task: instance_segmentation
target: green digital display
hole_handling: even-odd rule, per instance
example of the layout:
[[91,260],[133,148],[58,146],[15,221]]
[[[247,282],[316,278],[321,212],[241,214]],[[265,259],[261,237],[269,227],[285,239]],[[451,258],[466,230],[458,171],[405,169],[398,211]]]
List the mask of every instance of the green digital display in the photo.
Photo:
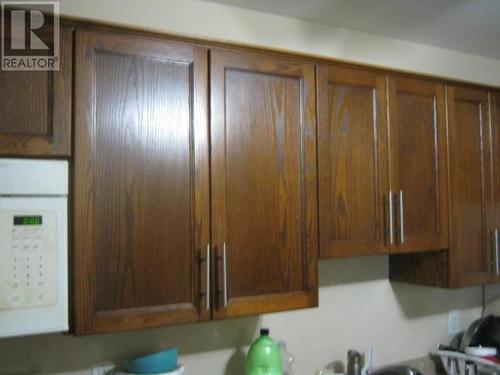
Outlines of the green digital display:
[[14,216],[14,220],[13,224],[16,226],[21,225],[42,225],[42,216]]

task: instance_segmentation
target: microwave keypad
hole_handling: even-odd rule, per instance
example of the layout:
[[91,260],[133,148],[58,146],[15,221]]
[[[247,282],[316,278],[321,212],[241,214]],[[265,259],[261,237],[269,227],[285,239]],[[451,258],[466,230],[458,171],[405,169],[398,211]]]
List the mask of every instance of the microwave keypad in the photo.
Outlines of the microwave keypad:
[[[0,310],[5,309],[49,306],[57,303],[57,257],[55,225],[55,215],[44,214],[44,222],[40,225],[15,225],[15,215],[0,213],[0,234],[1,238],[0,251],[0,268],[1,272],[0,281]],[[8,215],[10,219],[4,216]]]

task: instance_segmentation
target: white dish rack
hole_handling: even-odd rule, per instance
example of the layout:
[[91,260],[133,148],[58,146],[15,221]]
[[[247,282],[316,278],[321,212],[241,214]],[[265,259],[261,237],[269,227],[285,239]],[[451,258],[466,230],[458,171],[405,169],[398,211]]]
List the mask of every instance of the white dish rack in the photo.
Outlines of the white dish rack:
[[478,357],[452,351],[439,350],[431,354],[440,357],[442,364],[448,375],[467,375],[492,374],[500,375],[500,364]]

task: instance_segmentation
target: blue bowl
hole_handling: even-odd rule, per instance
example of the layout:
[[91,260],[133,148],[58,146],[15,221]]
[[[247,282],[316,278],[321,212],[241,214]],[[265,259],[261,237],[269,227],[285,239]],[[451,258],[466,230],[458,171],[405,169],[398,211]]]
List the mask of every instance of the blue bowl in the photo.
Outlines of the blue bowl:
[[177,369],[178,365],[178,352],[176,348],[171,349],[140,357],[124,362],[124,368],[128,373],[141,374],[159,374]]

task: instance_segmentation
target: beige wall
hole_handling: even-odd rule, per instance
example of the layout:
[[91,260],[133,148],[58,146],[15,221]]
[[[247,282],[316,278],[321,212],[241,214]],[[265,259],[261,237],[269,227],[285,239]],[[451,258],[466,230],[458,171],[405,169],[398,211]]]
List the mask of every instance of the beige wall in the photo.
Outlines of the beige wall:
[[207,38],[300,52],[404,70],[424,73],[463,80],[500,86],[500,61],[430,46],[377,36],[361,32],[321,25],[290,18],[202,1],[184,0],[61,0],[61,11],[69,15],[143,27],[151,29]]
[[447,343],[450,339],[447,333],[447,312],[452,309],[459,309],[461,313],[461,326],[465,328],[469,323],[480,316],[481,296],[480,288],[451,291],[388,282],[388,258],[384,256],[341,260],[321,261],[320,266],[320,307],[316,309],[300,310],[232,320],[178,326],[125,333],[78,337],[55,335],[0,340],[0,374],[25,373],[29,371],[57,372],[89,368],[92,363],[107,360],[120,361],[129,357],[177,345],[181,354],[181,361],[188,366],[189,374],[220,375],[239,375],[244,361],[244,352],[257,334],[261,326],[270,327],[272,336],[287,341],[291,352],[297,356],[295,371],[299,375],[308,375],[334,361],[345,361],[346,351],[352,347],[363,351],[373,345],[375,365],[424,356],[439,343]]
[[[365,350],[373,344],[375,365],[423,356],[441,342],[448,342],[447,327],[447,312],[452,309],[461,310],[461,326],[465,326],[480,315],[481,288],[451,291],[389,283],[387,256],[377,257],[320,262],[320,308],[231,320],[125,333],[77,338],[69,336],[53,335],[0,340],[0,374],[21,373],[40,371],[51,372],[84,369],[96,361],[117,360],[171,346],[178,346],[182,355],[181,359],[189,368],[188,374],[225,375],[241,374],[245,348],[254,338],[261,326],[271,327],[272,336],[287,340],[290,350],[297,356],[296,375],[307,375],[333,361],[344,361],[349,347]],[[142,1],[120,0],[61,0],[62,12],[69,15],[145,27],[158,30],[283,49],[318,55],[471,81],[500,85],[500,62],[457,52],[341,29],[323,26],[292,19],[203,2],[187,0],[158,0]]]

